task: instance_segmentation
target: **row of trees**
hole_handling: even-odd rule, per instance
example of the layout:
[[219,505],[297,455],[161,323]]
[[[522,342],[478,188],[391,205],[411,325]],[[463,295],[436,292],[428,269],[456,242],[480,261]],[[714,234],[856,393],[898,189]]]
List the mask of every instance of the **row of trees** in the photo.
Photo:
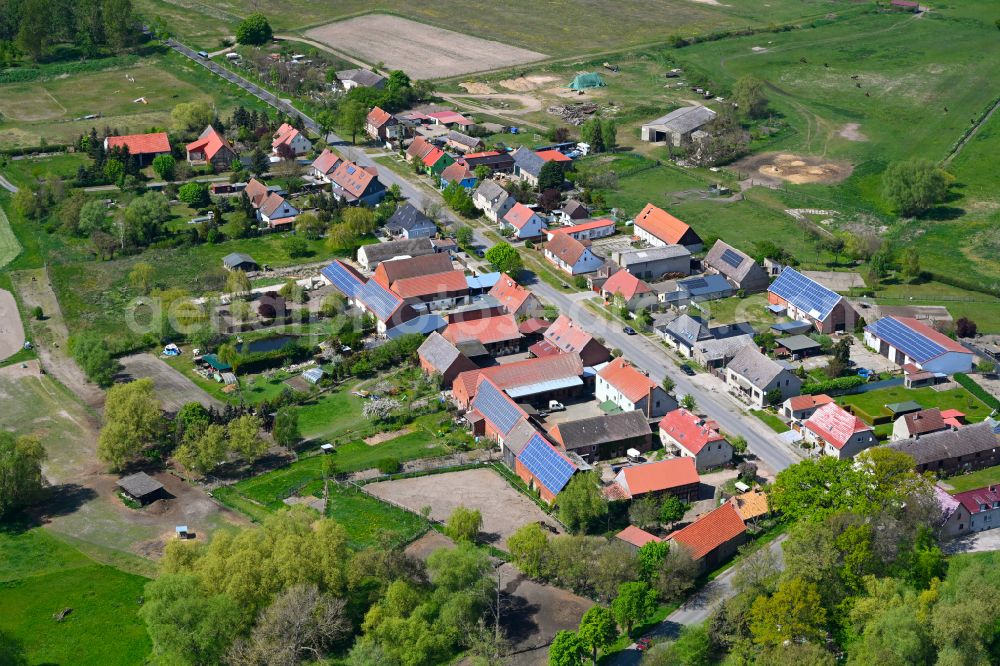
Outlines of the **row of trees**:
[[86,57],[95,57],[103,51],[119,52],[136,42],[139,25],[130,0],[23,0],[23,2],[11,1],[0,3],[0,44],[5,52],[15,47],[38,61],[47,55],[54,44],[69,43],[78,46]]

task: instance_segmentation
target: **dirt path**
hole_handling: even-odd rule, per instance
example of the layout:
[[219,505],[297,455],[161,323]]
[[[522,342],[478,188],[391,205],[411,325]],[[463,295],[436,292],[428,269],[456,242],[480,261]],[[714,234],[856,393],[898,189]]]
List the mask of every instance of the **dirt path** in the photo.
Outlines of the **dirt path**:
[[32,340],[38,352],[42,367],[77,396],[89,407],[99,413],[103,408],[104,392],[97,386],[89,382],[81,370],[69,356],[68,345],[69,333],[64,321],[59,304],[45,269],[37,269],[11,273],[16,290],[28,310],[40,305],[45,315],[45,320],[32,322]]
[[[488,101],[494,99],[507,99],[514,100],[524,105],[524,109],[495,109],[496,112],[505,113],[512,115],[517,115],[540,111],[542,110],[542,104],[540,100],[532,95],[509,93],[493,93],[489,94],[466,94],[459,96],[463,99],[482,99]],[[493,107],[483,107],[489,109]]]
[[975,136],[980,130],[989,120],[992,115],[1000,108],[1000,99],[996,104],[985,114],[978,120],[975,126],[966,136],[946,157],[942,162],[943,166],[947,167],[953,160]]

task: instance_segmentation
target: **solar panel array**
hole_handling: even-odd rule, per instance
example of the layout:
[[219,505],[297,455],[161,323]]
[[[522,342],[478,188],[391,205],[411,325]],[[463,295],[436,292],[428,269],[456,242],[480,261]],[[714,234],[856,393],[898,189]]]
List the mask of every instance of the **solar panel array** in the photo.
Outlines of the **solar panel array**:
[[541,484],[554,494],[558,494],[566,485],[576,469],[574,465],[561,455],[547,442],[535,433],[518,456],[521,462]]
[[842,297],[834,292],[791,268],[786,267],[768,290],[780,297],[798,309],[809,314],[819,320],[824,321]]
[[524,415],[522,411],[490,381],[483,381],[479,387],[472,406],[489,419],[505,436]]
[[333,285],[345,295],[350,298],[355,298],[365,284],[361,281],[342,264],[338,261],[322,269],[321,272],[323,276],[330,280]]
[[727,247],[721,255],[721,260],[736,270],[742,264],[744,257],[734,250]]
[[369,280],[359,292],[360,298],[365,305],[372,311],[379,320],[383,321],[387,321],[403,301],[398,296],[388,291],[380,284],[374,280]]
[[936,342],[913,330],[901,322],[891,317],[885,317],[868,326],[868,330],[878,337],[919,363],[929,360],[942,354],[947,350]]
[[708,286],[707,281],[703,278],[698,277],[690,279],[684,280],[678,284],[685,289],[691,290],[704,288]]

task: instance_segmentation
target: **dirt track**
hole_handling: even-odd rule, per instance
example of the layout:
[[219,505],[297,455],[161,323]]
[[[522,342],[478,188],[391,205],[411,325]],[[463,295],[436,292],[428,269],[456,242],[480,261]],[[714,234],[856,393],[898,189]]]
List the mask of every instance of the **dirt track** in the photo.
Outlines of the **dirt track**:
[[22,349],[25,341],[24,331],[21,318],[13,295],[5,290],[0,290],[0,360],[4,360]]
[[401,69],[415,79],[424,80],[455,76],[467,73],[497,69],[544,59],[544,54],[435,27],[391,15],[371,14],[333,23],[307,31],[305,36],[357,56],[370,63],[383,62],[387,70]]
[[165,411],[176,412],[187,402],[197,402],[208,408],[213,407],[218,410],[224,408],[223,404],[214,398],[188,378],[158,358],[147,352],[122,358],[123,376],[129,379],[149,378],[153,380],[156,394],[160,400]]

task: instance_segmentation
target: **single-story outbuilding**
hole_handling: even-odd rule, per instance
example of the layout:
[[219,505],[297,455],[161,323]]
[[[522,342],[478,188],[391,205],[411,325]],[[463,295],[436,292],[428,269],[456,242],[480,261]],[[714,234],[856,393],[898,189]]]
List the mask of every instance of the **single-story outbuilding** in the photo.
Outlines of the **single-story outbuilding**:
[[116,484],[128,498],[143,505],[145,505],[164,497],[166,493],[163,485],[144,472],[140,472],[121,478]]

